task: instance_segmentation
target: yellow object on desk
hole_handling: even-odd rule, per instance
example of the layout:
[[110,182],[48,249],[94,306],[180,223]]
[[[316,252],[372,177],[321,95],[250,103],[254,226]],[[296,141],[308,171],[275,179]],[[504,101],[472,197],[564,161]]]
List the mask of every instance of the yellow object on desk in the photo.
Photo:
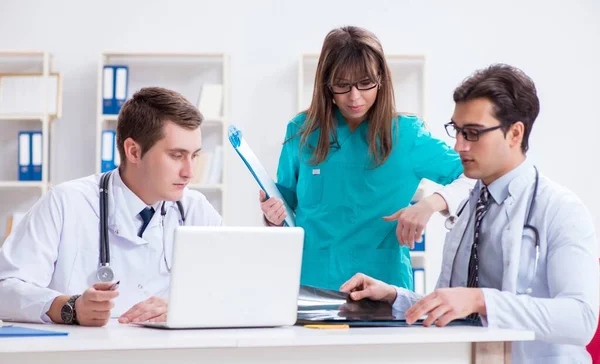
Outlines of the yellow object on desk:
[[333,324],[327,325],[329,324],[322,325],[314,324],[310,324],[308,325],[304,325],[305,328],[318,329],[349,329],[350,327],[349,325],[345,324]]

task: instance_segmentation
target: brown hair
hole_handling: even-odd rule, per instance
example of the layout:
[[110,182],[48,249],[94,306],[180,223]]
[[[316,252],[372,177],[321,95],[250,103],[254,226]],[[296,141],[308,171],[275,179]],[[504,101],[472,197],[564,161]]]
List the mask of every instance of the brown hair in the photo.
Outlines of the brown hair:
[[465,80],[454,92],[454,101],[458,103],[480,98],[488,99],[494,106],[494,117],[500,121],[505,135],[513,124],[520,121],[524,124],[524,131],[521,149],[524,154],[528,149],[528,141],[531,130],[540,110],[540,106],[534,82],[521,70],[515,67],[504,64],[494,64],[484,69],[479,70]]
[[184,128],[191,130],[197,129],[204,119],[199,110],[180,94],[174,91],[158,87],[146,87],[136,92],[131,99],[125,102],[118,116],[116,135],[116,140],[122,163],[126,162],[124,147],[124,141],[130,137],[141,145],[141,157],[150,149],[164,136],[163,129],[165,122],[170,121]]
[[333,95],[329,87],[335,80],[348,74],[357,75],[361,77],[367,75],[373,80],[377,80],[379,84],[378,94],[375,102],[367,114],[369,122],[368,136],[369,150],[376,167],[380,165],[388,158],[392,148],[392,121],[395,115],[394,95],[390,72],[386,62],[382,47],[376,36],[368,30],[352,26],[347,26],[330,31],[324,41],[318,62],[313,94],[311,103],[307,111],[306,122],[301,130],[301,147],[307,143],[308,136],[316,129],[320,129],[320,136],[316,147],[313,152],[311,163],[318,164],[324,161],[329,153],[331,136],[336,142]]

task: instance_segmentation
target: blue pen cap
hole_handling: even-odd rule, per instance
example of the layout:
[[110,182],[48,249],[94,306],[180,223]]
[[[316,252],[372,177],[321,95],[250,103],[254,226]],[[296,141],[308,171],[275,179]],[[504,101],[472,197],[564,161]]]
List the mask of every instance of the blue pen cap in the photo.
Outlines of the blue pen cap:
[[238,148],[240,146],[242,137],[242,132],[233,125],[228,126],[228,136],[230,141],[234,148]]

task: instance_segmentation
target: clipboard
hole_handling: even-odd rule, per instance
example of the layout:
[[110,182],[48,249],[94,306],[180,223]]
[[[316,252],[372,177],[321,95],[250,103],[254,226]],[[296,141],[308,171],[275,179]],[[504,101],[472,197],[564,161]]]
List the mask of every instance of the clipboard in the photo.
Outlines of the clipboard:
[[228,129],[228,136],[231,144],[246,166],[260,187],[265,193],[267,198],[274,197],[282,200],[286,211],[286,217],[284,220],[284,225],[290,227],[295,227],[295,214],[283,197],[272,178],[271,178],[254,153],[246,141],[243,139],[242,132],[231,124]]

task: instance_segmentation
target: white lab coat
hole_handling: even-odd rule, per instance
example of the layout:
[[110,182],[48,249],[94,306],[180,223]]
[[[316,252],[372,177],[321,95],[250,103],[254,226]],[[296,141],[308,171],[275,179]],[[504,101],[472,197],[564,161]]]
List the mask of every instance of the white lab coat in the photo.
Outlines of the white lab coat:
[[[38,201],[13,231],[0,250],[0,319],[33,322],[49,321],[46,313],[55,297],[65,294],[80,294],[97,282],[96,273],[99,263],[99,174],[61,184],[53,188]],[[134,305],[152,296],[168,296],[169,274],[164,262],[163,251],[163,235],[166,258],[170,267],[173,231],[180,223],[180,216],[175,202],[165,202],[166,214],[164,220],[164,234],[160,208],[153,216],[141,238],[137,236],[138,228],[125,202],[126,186],[121,182],[118,172],[112,174],[109,184],[108,205],[108,224],[110,247],[110,264],[115,273],[115,281],[120,280],[119,296],[115,300],[115,306],[111,313],[112,318],[118,316]],[[222,218],[201,193],[186,189],[182,201],[187,225],[209,226],[222,224]]]
[[[582,202],[571,192],[540,175],[538,192],[530,223],[539,230],[540,245],[538,266],[534,277],[535,245],[532,232],[523,229],[533,191],[535,173],[533,167],[528,172],[516,178],[509,184],[509,196],[501,207],[506,214],[509,222],[495,243],[501,243],[503,264],[502,290],[483,288],[487,317],[483,318],[483,324],[487,327],[533,330],[537,340],[529,342],[514,342],[512,348],[513,363],[541,363],[546,364],[561,363],[592,363],[584,347],[592,337],[597,327],[599,308],[599,286],[598,247],[592,219]],[[446,236],[443,252],[442,268],[436,288],[450,287],[456,255],[463,236],[466,226],[478,196],[473,194],[453,229]],[[394,305],[396,309],[405,310],[423,296],[397,287],[398,297]],[[524,294],[528,288],[532,289],[531,294]]]

